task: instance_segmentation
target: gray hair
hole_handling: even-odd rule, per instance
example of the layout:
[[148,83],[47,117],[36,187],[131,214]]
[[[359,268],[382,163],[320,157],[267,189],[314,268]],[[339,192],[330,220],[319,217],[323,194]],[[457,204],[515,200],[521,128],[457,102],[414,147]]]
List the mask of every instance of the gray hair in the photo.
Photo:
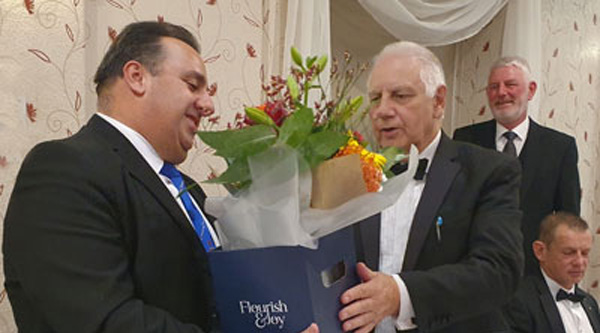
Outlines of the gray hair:
[[[401,41],[389,44],[382,49],[374,58],[373,63],[375,64],[386,56],[395,56],[399,57],[404,56],[413,57],[421,63],[420,78],[425,86],[425,92],[428,97],[433,97],[440,86],[446,86],[445,81],[444,72],[440,60],[428,49],[416,43],[407,41]],[[369,74],[368,81],[369,83],[371,80],[372,68]]]
[[520,69],[523,73],[526,83],[532,82],[530,67],[526,59],[518,56],[506,56],[500,58],[493,63],[490,69],[490,75],[494,70],[499,68],[512,66]]

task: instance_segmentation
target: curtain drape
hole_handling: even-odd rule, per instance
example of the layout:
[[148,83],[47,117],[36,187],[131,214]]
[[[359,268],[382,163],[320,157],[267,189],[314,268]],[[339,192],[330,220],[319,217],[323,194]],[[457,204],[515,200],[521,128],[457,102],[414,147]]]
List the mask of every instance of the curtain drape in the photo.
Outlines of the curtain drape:
[[357,0],[373,17],[380,24],[391,34],[401,40],[410,40],[426,46],[441,46],[455,43],[468,38],[476,34],[487,24],[491,21],[507,2],[507,0],[392,0],[385,1],[376,0]]

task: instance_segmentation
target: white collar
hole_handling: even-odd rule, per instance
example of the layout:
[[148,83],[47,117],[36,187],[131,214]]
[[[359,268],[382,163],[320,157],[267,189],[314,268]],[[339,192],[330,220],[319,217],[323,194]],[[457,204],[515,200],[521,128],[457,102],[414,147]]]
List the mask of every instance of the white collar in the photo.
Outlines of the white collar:
[[[527,116],[524,121],[523,121],[518,125],[514,128],[511,131],[517,134],[517,137],[523,141],[527,140],[526,139],[530,124],[530,120]],[[496,143],[502,137],[505,132],[510,131],[496,120]]]
[[142,156],[152,169],[158,174],[164,163],[164,161],[148,141],[138,132],[119,121],[103,113],[97,112],[96,114],[114,127],[123,135],[127,138],[134,147]]
[[568,290],[562,287],[555,281],[546,274],[544,270],[540,266],[540,269],[547,285],[548,286],[553,299],[556,300],[556,296],[559,290],[562,289],[569,293],[574,293],[575,291],[575,285],[571,288]]
[[428,172],[437,149],[441,140],[441,135],[442,131],[440,129],[432,142],[421,152],[419,153],[418,158],[421,159],[425,158],[429,161],[427,165],[426,172],[427,173]]

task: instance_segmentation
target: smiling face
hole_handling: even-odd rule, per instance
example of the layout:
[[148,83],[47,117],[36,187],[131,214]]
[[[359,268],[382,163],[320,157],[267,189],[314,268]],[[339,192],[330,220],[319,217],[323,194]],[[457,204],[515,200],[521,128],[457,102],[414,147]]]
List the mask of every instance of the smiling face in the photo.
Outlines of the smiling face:
[[546,244],[540,241],[535,241],[533,246],[534,252],[540,263],[540,266],[546,274],[564,288],[569,289],[581,281],[584,276],[589,260],[589,254],[592,244],[592,236],[589,230],[582,231],[569,228],[568,226],[563,224],[558,226],[555,230],[554,239],[550,244]]
[[198,53],[190,46],[175,38],[166,37],[161,39],[161,43],[163,50],[163,57],[156,75],[148,75],[148,86],[146,97],[143,124],[143,128],[140,132],[145,136],[161,157],[166,161],[177,164],[185,160],[187,153],[192,147],[202,114],[210,113],[214,108],[212,100],[207,91],[207,79],[205,66]]
[[411,144],[415,144],[420,151],[424,150],[433,140],[439,131],[444,110],[446,87],[440,86],[433,97],[426,96],[425,86],[421,79],[420,74],[422,64],[417,58],[409,56],[388,55],[377,61],[371,73],[369,84],[369,98],[372,105],[369,113],[376,138],[381,147],[393,146],[408,150]]
[[486,91],[490,108],[495,119],[506,128],[511,129],[515,127],[523,121],[527,116],[528,101],[532,99],[535,93],[537,85],[534,81],[527,82],[523,71],[519,68],[513,65],[508,65],[493,69],[489,77]]

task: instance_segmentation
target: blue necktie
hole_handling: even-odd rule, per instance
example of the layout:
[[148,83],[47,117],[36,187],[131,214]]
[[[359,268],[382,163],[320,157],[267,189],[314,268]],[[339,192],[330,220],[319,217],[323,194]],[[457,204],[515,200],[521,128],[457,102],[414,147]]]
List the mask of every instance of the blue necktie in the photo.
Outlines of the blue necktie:
[[208,252],[215,248],[215,244],[212,238],[205,219],[192,202],[191,197],[185,186],[181,173],[176,169],[174,165],[165,162],[160,171],[161,174],[169,178],[180,192],[180,197],[188,214],[190,217],[195,230],[205,249]]

